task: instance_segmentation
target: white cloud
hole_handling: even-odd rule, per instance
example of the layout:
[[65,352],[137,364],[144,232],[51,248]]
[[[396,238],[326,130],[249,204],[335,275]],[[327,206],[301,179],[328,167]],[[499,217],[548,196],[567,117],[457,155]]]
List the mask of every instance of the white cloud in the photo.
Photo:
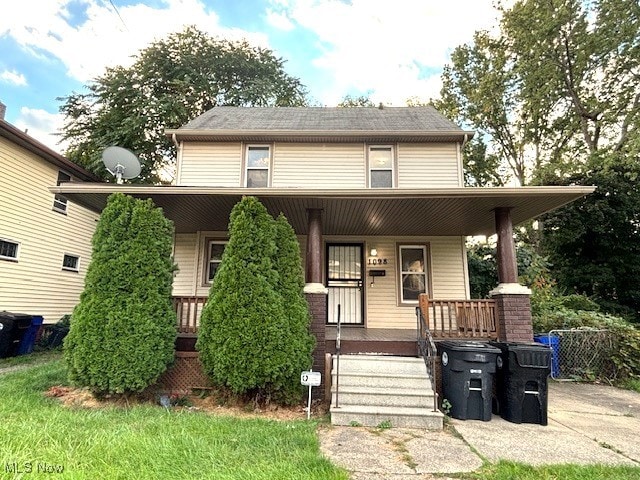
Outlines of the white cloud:
[[276,12],[271,9],[267,9],[266,18],[267,23],[276,28],[280,30],[287,31],[294,30],[295,26],[287,16],[286,13],[280,13]]
[[219,35],[231,39],[246,39],[255,45],[268,47],[268,41],[266,35],[220,26],[218,15],[207,10],[200,0],[165,0],[163,8],[153,8],[140,3],[119,7],[117,14],[110,2],[102,0],[77,0],[75,4],[81,3],[86,9],[86,20],[76,26],[69,23],[71,16],[67,8],[72,0],[20,0],[0,18],[0,35],[9,34],[25,49],[40,58],[57,58],[66,66],[69,76],[81,82],[87,82],[104,72],[105,66],[128,65],[132,63],[132,56],[151,42],[165,37],[169,33],[182,30],[185,25],[194,25],[213,36]]
[[60,131],[63,124],[63,116],[60,114],[52,114],[42,109],[33,109],[25,107],[20,109],[20,116],[14,123],[15,127],[27,132],[29,135],[47,146],[58,153],[62,153],[66,147],[66,144],[59,144],[60,138],[54,133],[50,133]]
[[0,81],[6,83],[11,84],[17,86],[26,86],[27,82],[26,78],[23,74],[18,72],[14,70],[5,70],[0,73]]
[[288,2],[272,1],[273,9],[301,26],[314,32],[319,37],[321,54],[312,60],[316,67],[332,72],[335,82],[316,94],[325,104],[333,104],[350,91],[371,91],[374,100],[403,105],[408,97],[416,96],[425,100],[439,96],[440,73],[455,46],[471,41],[474,30],[490,28],[496,24],[498,15],[491,5],[491,0],[452,0],[445,2],[438,0],[352,0],[350,4],[337,0],[292,0]]

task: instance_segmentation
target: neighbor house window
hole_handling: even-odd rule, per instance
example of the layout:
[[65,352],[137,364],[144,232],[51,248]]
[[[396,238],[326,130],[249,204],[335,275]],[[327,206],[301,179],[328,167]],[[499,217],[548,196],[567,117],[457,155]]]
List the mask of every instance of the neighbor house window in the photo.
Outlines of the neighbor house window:
[[223,254],[227,241],[212,240],[208,242],[207,249],[207,257],[205,283],[209,284],[212,282],[221,263]]
[[418,303],[418,294],[427,293],[427,270],[426,266],[427,252],[426,246],[422,245],[401,245],[399,248],[400,284],[400,297],[401,303]]
[[371,188],[393,188],[393,148],[390,146],[370,146],[368,158],[369,162],[369,184]]
[[68,254],[64,254],[62,266],[62,270],[72,271],[79,272],[80,262],[80,257],[75,255]]
[[[63,196],[59,194],[55,194],[53,206],[53,210],[62,213],[66,213],[67,209],[67,199]],[[65,182],[69,182],[71,180],[71,176],[61,171],[58,172],[57,184],[58,186]]]
[[0,239],[0,259],[6,260],[17,261],[18,257],[19,249],[19,243],[4,239]]
[[269,181],[269,174],[271,159],[269,146],[247,146],[246,167],[246,186],[248,187],[259,188],[268,187]]

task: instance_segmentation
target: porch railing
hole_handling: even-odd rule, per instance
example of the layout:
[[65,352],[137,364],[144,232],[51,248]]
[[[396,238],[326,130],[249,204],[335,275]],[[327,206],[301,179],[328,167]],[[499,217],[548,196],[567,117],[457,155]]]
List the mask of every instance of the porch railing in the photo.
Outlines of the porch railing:
[[498,339],[498,325],[496,311],[495,300],[490,299],[468,300],[433,300],[422,294],[419,299],[420,309],[425,320],[426,327],[434,338],[463,338]]
[[208,297],[200,296],[192,296],[180,297],[174,296],[173,301],[174,309],[177,315],[177,325],[178,333],[187,334],[196,334],[198,329],[201,312]]
[[421,310],[421,307],[416,307],[417,325],[417,338],[419,353],[424,360],[431,383],[434,401],[433,408],[434,413],[438,410],[437,377],[436,379],[437,371],[436,366],[437,352],[434,340],[427,326],[426,320]]

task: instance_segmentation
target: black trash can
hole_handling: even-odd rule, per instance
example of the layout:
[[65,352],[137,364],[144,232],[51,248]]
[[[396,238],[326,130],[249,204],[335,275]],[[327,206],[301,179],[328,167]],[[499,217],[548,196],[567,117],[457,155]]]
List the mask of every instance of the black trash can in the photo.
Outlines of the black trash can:
[[2,327],[0,331],[0,358],[12,357],[17,355],[21,341],[31,325],[32,317],[29,315],[4,311],[0,313],[0,324]]
[[497,359],[496,382],[496,411],[506,420],[513,423],[531,423],[543,425],[548,425],[547,411],[548,407],[548,386],[547,379],[551,371],[551,355],[552,351],[549,346],[538,343],[489,342],[501,351]]
[[451,417],[463,420],[472,419],[487,421],[491,420],[492,411],[493,377],[496,367],[496,359],[500,353],[499,349],[485,342],[465,341],[443,341],[438,343],[438,351],[441,356],[443,399],[447,399],[451,406],[449,414]]

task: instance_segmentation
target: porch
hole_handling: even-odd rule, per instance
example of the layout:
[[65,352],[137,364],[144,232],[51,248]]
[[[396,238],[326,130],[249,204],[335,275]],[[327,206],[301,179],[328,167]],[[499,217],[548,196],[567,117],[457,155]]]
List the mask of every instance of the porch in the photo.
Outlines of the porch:
[[[431,300],[424,296],[420,296],[420,305],[424,325],[436,341],[440,339],[469,339],[486,340],[498,338],[498,326],[495,300],[488,299],[468,300]],[[415,328],[367,328],[363,326],[340,326],[340,352],[344,354],[371,353],[404,356],[418,356],[418,322]],[[173,303],[177,316],[177,328],[178,334],[177,347],[178,351],[195,351],[195,344],[202,310],[208,297],[200,296],[173,296]],[[324,330],[325,352],[329,354],[337,353],[337,325],[325,325]]]

